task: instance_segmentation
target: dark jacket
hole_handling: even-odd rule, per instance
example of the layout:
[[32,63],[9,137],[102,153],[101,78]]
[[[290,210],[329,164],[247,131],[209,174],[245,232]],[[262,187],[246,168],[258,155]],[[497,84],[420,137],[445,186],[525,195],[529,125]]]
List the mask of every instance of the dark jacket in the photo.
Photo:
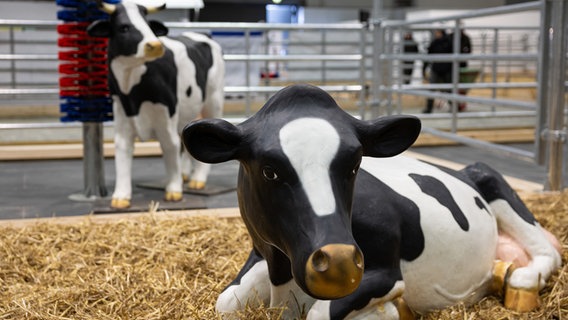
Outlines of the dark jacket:
[[[461,32],[460,41],[460,53],[465,54],[469,54],[472,52],[471,41],[469,36],[463,32]],[[460,67],[462,68],[467,67],[468,63],[467,61],[461,61],[460,63]],[[450,38],[453,42],[453,33],[449,35],[449,40]]]
[[[430,44],[428,48],[428,54],[447,54],[452,53],[453,49],[451,38],[445,34],[443,37],[434,39]],[[452,72],[452,62],[439,61],[431,63],[431,71],[436,73],[440,75]],[[425,62],[424,65],[424,69],[428,66],[429,62]]]

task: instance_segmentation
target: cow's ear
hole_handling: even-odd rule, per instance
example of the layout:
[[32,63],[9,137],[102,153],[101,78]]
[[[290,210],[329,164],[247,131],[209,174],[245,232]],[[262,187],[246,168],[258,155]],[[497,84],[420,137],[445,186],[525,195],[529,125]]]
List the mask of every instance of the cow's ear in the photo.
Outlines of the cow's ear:
[[97,20],[90,24],[87,28],[87,34],[92,37],[109,37],[110,35],[110,22],[106,20]]
[[169,30],[164,24],[158,21],[152,20],[151,20],[147,22],[153,32],[156,36],[165,36],[168,34]]
[[372,121],[365,122],[358,129],[359,135],[363,148],[363,154],[367,156],[376,157],[389,157],[394,156],[406,150],[414,143],[421,131],[421,122],[417,117],[397,115],[393,116],[382,117]]
[[218,163],[236,159],[243,136],[241,130],[227,121],[220,119],[202,119],[189,124],[183,129],[182,136],[184,144],[187,149],[193,157],[200,161],[208,163]]

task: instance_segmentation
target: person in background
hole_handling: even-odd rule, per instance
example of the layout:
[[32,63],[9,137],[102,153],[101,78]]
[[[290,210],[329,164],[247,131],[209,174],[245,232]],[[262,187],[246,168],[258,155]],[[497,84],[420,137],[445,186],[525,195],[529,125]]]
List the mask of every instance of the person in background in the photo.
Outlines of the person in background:
[[[404,34],[403,51],[404,54],[411,53],[417,53],[419,52],[417,43],[413,38],[411,31]],[[403,83],[408,84],[411,82],[413,70],[414,70],[414,60],[403,60]]]
[[[425,61],[424,63],[422,72],[424,77],[426,77],[426,70],[430,65],[429,80],[430,84],[444,84],[452,82],[452,62],[448,61],[441,61],[431,62]],[[447,35],[445,31],[441,29],[434,30],[433,39],[428,48],[428,54],[445,54],[452,53],[453,49],[451,40]],[[428,97],[426,107],[423,111],[423,113],[432,113],[434,103],[434,99]],[[446,92],[449,90],[441,90]]]
[[[471,41],[470,37],[466,33],[462,27],[460,30],[460,54],[470,54],[472,50]],[[458,111],[465,111],[466,107],[466,102],[458,102]],[[467,68],[469,62],[465,60],[459,63],[460,69]],[[467,89],[458,89],[458,93],[462,95],[467,95]],[[453,40],[453,33],[448,36]]]

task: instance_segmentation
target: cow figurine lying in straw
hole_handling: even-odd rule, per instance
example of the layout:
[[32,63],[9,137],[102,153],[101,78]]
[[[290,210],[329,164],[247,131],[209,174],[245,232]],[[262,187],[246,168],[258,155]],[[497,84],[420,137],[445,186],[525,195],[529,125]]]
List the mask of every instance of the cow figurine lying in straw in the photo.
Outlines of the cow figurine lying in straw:
[[[259,302],[272,306],[286,306],[285,318],[296,317],[305,309],[308,319],[399,319],[462,303],[472,303],[491,293],[503,293],[506,307],[521,311],[533,309],[538,305],[538,293],[552,273],[561,265],[560,248],[554,248],[555,238],[543,229],[501,175],[481,162],[456,171],[397,155],[410,147],[421,131],[420,120],[411,116],[389,116],[370,121],[361,121],[345,113],[326,92],[312,86],[297,85],[286,88],[275,94],[257,114],[236,127],[221,119],[201,120],[189,124],[183,131],[183,141],[193,156],[205,162],[215,163],[239,159],[238,196],[241,214],[252,239],[254,248],[238,276],[219,296],[216,307],[219,312],[228,313]],[[508,235],[520,252],[526,252],[531,262],[525,265],[514,265],[497,255],[500,234]]]
[[189,188],[201,189],[205,187],[210,165],[193,161],[195,167],[191,168],[192,160],[185,151],[180,159],[181,142],[179,135],[184,125],[200,116],[205,117],[221,117],[224,98],[224,63],[220,46],[205,35],[188,32],[176,38],[166,37],[168,30],[163,24],[157,21],[146,21],[146,14],[161,10],[166,7],[147,7],[126,1],[120,4],[114,5],[101,2],[101,9],[110,15],[109,20],[94,21],[88,28],[88,35],[109,38],[108,53],[108,61],[110,74],[109,81],[113,102],[113,111],[115,126],[115,146],[116,182],[111,204],[115,208],[126,208],[130,206],[131,194],[131,171],[135,137],[145,140],[156,137],[162,149],[166,168],[167,178],[165,189],[165,201],[180,201],[182,197],[182,171],[189,180]]

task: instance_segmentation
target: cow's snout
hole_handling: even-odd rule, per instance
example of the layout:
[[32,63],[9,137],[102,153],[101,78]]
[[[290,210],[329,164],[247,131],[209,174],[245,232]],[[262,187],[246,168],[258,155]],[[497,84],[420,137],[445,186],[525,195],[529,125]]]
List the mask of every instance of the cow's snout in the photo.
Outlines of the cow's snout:
[[362,277],[364,269],[363,255],[359,249],[353,245],[339,244],[329,244],[317,250],[310,255],[306,265],[306,284],[309,291],[312,295],[321,299],[335,299],[343,297],[352,293],[358,287]]
[[144,46],[144,56],[147,58],[158,58],[163,56],[165,52],[164,46],[163,46],[162,42],[158,41],[148,41]]

